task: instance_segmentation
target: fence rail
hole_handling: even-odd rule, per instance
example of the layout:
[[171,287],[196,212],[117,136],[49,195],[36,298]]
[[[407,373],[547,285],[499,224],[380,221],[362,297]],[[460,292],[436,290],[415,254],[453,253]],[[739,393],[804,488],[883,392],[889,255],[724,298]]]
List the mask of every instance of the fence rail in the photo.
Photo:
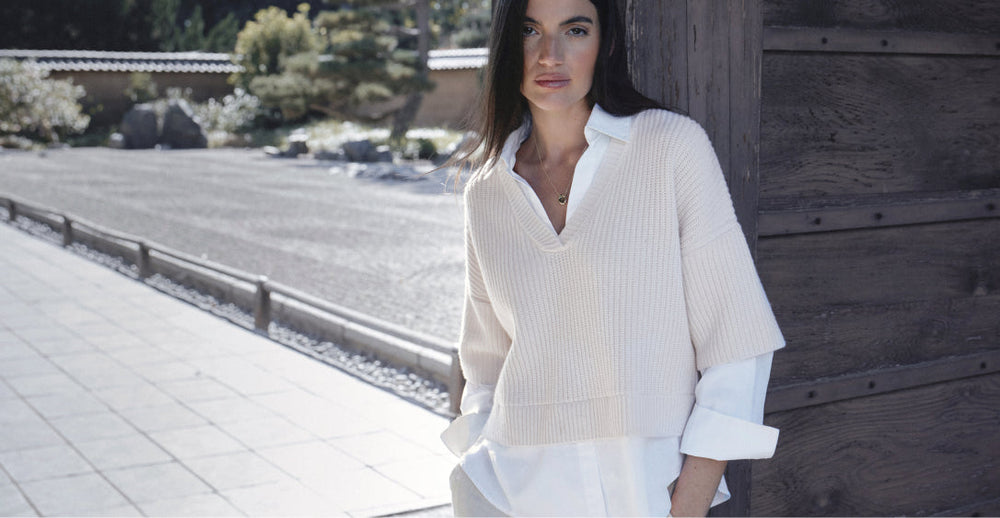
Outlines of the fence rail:
[[267,335],[272,322],[282,321],[297,329],[358,351],[371,354],[397,366],[406,367],[444,383],[448,388],[450,403],[449,413],[457,416],[464,382],[455,345],[436,337],[415,331],[330,302],[270,279],[198,257],[46,207],[1,193],[0,199],[8,210],[8,221],[13,222],[20,216],[39,221],[55,229],[61,229],[63,246],[68,247],[77,242],[90,245],[95,249],[134,261],[141,281],[157,273],[185,279],[189,283],[206,289],[216,298],[252,310],[255,331]]

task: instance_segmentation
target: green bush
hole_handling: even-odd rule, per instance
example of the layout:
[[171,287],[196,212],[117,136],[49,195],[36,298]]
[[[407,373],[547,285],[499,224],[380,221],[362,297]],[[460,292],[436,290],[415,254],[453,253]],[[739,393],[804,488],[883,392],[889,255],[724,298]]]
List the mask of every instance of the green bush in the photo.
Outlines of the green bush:
[[48,80],[48,73],[31,63],[23,63],[8,59],[0,59],[0,135],[18,135],[50,142],[57,141],[62,136],[84,132],[89,123],[89,116],[82,114],[79,100],[86,95],[82,86],[75,85],[69,80]]
[[233,94],[226,95],[221,102],[211,98],[207,101],[193,106],[195,114],[207,132],[214,132],[219,131],[229,133],[237,133],[249,130],[253,125],[261,105],[260,100],[255,96],[251,95],[241,88],[236,88]]
[[255,77],[279,74],[283,71],[284,59],[297,54],[316,51],[319,45],[308,17],[309,5],[304,3],[299,5],[298,12],[291,17],[281,8],[272,6],[256,13],[253,21],[247,22],[246,26],[238,33],[233,62],[243,67],[244,71],[234,75],[235,84],[243,88],[248,88]]

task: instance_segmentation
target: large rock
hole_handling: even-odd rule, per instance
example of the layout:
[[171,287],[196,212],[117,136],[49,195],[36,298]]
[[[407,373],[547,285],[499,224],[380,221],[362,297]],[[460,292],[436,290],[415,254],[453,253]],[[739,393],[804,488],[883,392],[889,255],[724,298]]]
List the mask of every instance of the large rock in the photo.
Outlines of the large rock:
[[160,136],[160,143],[176,149],[183,148],[207,148],[207,135],[198,122],[194,119],[192,110],[185,100],[171,100],[164,115],[162,130]]
[[148,104],[140,104],[132,107],[124,116],[121,125],[120,131],[124,138],[124,147],[131,149],[144,149],[153,148],[157,142],[158,132],[157,116],[152,106]]
[[345,142],[341,147],[348,160],[354,162],[375,162],[378,152],[373,144],[369,139],[364,140]]

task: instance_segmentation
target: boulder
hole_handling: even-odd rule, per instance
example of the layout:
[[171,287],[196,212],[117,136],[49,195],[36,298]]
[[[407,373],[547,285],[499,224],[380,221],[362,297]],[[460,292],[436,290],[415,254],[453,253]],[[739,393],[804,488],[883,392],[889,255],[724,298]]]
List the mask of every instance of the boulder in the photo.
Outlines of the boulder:
[[193,112],[187,102],[181,99],[176,99],[170,101],[164,116],[159,142],[174,149],[189,148],[207,148],[207,135],[193,116]]
[[289,136],[289,144],[288,149],[284,152],[287,157],[293,158],[303,154],[307,154],[309,151],[307,142],[308,140],[308,135],[301,133],[294,133]]
[[124,147],[131,149],[149,149],[154,147],[157,142],[158,131],[157,116],[152,106],[148,104],[140,104],[132,107],[124,116],[121,125],[120,131],[124,139]]
[[118,132],[110,134],[108,142],[108,147],[115,149],[126,149],[126,140],[123,134]]
[[345,142],[341,147],[348,160],[354,162],[371,162],[375,161],[378,153],[375,146],[370,140],[366,139],[365,140]]

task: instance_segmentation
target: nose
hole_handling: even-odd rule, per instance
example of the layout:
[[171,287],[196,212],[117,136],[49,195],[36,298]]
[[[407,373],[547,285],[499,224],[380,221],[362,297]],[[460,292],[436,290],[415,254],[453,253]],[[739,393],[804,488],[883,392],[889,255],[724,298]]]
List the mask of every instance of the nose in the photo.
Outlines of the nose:
[[554,36],[544,35],[542,39],[540,47],[538,60],[540,64],[547,66],[554,66],[562,63],[563,57],[563,51],[561,42],[559,38]]

